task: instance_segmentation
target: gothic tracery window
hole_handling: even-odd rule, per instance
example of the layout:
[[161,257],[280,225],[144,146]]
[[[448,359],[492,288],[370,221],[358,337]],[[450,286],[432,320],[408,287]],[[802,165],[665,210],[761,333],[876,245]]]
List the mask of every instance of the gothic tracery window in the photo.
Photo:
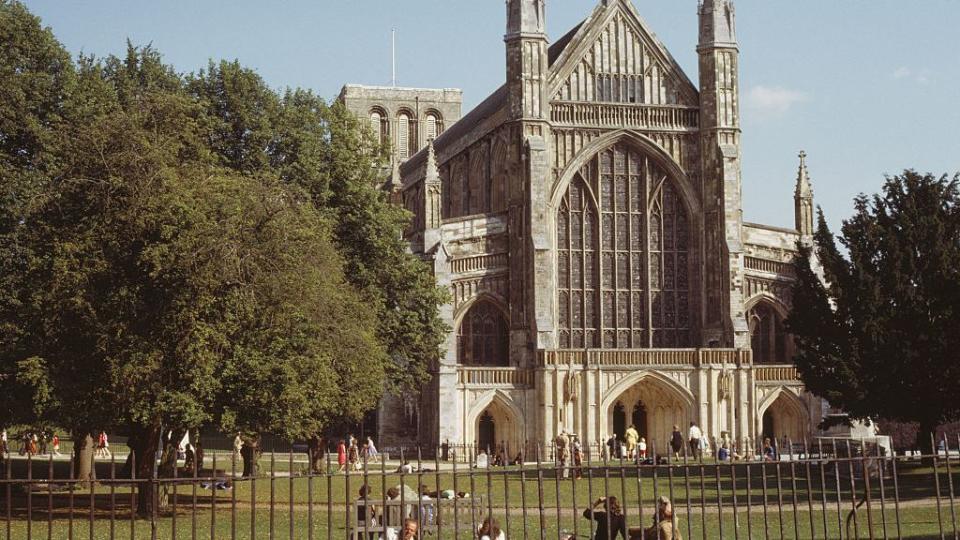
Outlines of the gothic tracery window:
[[509,349],[508,328],[502,312],[489,301],[481,300],[474,304],[463,318],[458,333],[458,361],[461,365],[470,366],[509,366]]
[[789,344],[788,336],[785,330],[783,318],[778,311],[767,302],[761,301],[748,312],[748,323],[751,335],[751,346],[755,363],[775,363],[780,364],[789,362],[788,351]]
[[559,341],[563,348],[603,347],[612,348],[685,347],[692,343],[691,328],[690,232],[687,212],[673,183],[656,163],[626,145],[618,145],[601,152],[575,177],[561,203],[557,219]]

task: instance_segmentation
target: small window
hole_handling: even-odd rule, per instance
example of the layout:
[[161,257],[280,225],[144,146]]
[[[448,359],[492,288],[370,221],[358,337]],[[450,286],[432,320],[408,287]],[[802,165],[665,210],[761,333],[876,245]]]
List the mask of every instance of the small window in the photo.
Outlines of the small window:
[[438,114],[433,112],[427,114],[425,119],[426,127],[426,139],[427,141],[436,139],[443,131],[442,122]]
[[398,119],[397,134],[397,154],[402,159],[407,159],[410,155],[410,141],[409,137],[410,125],[410,117],[405,113],[401,113]]
[[371,129],[374,134],[377,145],[382,144],[382,136],[381,129],[382,117],[379,112],[374,111],[371,115],[370,121],[371,123]]

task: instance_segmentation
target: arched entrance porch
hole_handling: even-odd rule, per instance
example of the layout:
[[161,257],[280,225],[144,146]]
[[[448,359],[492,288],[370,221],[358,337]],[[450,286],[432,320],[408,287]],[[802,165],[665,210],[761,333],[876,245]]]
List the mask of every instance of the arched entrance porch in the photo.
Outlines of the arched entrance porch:
[[605,440],[613,435],[622,440],[626,428],[632,424],[641,436],[646,438],[648,445],[653,445],[659,453],[666,453],[666,448],[674,425],[679,426],[682,431],[692,418],[693,398],[689,391],[670,379],[654,372],[640,372],[626,378],[612,387],[603,402],[601,409],[604,413],[606,432],[600,437]]
[[505,445],[509,455],[513,456],[521,449],[524,441],[524,431],[523,416],[520,410],[507,395],[499,391],[495,391],[478,400],[473,406],[467,420],[466,440],[475,443],[481,450],[493,452],[497,450],[501,444]]
[[786,440],[801,442],[809,436],[809,424],[807,412],[800,398],[787,390],[781,389],[768,401],[766,406],[761,409],[759,432],[761,439],[768,438],[782,442]]

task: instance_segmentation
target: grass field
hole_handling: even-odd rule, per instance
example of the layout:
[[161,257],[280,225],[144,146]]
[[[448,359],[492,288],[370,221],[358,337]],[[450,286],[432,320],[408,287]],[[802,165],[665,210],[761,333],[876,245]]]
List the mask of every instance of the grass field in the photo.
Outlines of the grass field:
[[[643,467],[595,466],[585,470],[583,479],[557,478],[552,469],[508,468],[485,471],[459,468],[405,475],[371,470],[366,474],[297,476],[305,464],[291,464],[286,460],[263,459],[261,477],[234,482],[232,489],[214,494],[187,481],[175,487],[167,481],[171,505],[154,520],[135,520],[133,538],[151,538],[155,526],[158,538],[193,538],[194,522],[197,538],[230,538],[235,523],[237,538],[270,538],[271,516],[275,538],[307,538],[312,523],[315,538],[345,538],[348,519],[356,510],[347,503],[356,499],[361,484],[370,485],[369,500],[380,500],[387,488],[403,483],[415,490],[420,484],[431,490],[452,489],[471,493],[484,506],[473,510],[464,499],[456,521],[450,509],[444,515],[438,538],[470,538],[475,524],[488,512],[498,517],[511,538],[557,538],[561,530],[587,538],[589,522],[580,515],[600,495],[615,495],[623,501],[629,526],[649,525],[657,496],[665,495],[673,499],[684,537],[702,538],[746,538],[833,538],[848,537],[846,520],[850,515],[849,534],[867,538],[871,528],[876,538],[899,536],[910,538],[939,537],[941,522],[948,537],[954,535],[953,517],[960,509],[951,505],[950,484],[960,487],[960,476],[953,465],[948,477],[944,463],[938,465],[938,476],[918,462],[898,461],[897,488],[899,503],[895,500],[892,470],[884,469],[882,486],[878,475],[870,475],[869,491],[861,473],[847,465],[821,467],[814,463],[751,464],[719,467],[711,463],[685,467]],[[73,492],[73,538],[88,538],[91,494],[94,506],[93,538],[131,538],[129,483],[103,481],[92,492],[78,488]],[[30,495],[33,521],[27,520],[27,495],[11,490],[9,522],[0,527],[0,538],[69,538],[71,494],[41,492]],[[34,462],[33,478],[46,478],[50,462]],[[26,462],[15,459],[12,477],[26,477]],[[54,462],[54,478],[66,476],[68,464]],[[856,509],[856,532],[851,509],[869,493],[872,501]],[[7,514],[6,489],[0,489],[0,513]],[[109,463],[99,462],[98,477],[109,478]],[[109,515],[112,506],[116,518],[111,535]],[[48,529],[48,504],[56,509]],[[384,471],[396,470],[396,462],[383,466]],[[937,480],[942,501],[937,505]]]

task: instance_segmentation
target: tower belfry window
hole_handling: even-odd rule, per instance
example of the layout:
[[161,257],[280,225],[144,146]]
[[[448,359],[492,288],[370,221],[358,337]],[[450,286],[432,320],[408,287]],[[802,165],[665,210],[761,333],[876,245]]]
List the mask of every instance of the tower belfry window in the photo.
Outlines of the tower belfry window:
[[402,159],[407,159],[410,155],[410,142],[409,135],[411,123],[410,118],[406,113],[401,113],[398,119],[397,132],[397,155]]

